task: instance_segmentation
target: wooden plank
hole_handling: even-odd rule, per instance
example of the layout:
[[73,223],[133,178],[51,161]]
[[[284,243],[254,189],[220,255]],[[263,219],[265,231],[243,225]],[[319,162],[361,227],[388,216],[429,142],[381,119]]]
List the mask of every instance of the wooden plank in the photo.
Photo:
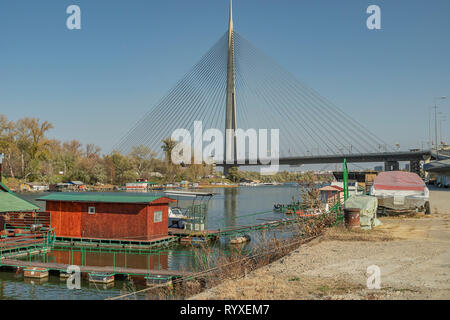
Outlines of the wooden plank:
[[155,236],[150,238],[146,237],[142,239],[138,239],[137,237],[125,238],[106,238],[84,237],[63,237],[65,236],[59,237],[57,236],[56,242],[66,241],[70,241],[78,244],[92,242],[99,243],[103,243],[120,244],[114,242],[121,242],[122,245],[126,243],[131,244],[135,243],[135,244],[139,243],[147,245],[151,245],[158,241],[163,241],[171,239],[175,237],[167,235],[168,236]]
[[[192,276],[195,274],[192,272],[181,271],[175,270],[165,270],[149,269],[151,270],[143,269],[128,268],[118,267],[114,268],[113,266],[80,266],[81,272],[88,272],[129,274],[150,275],[177,276]],[[45,268],[53,270],[67,270],[68,264],[50,263],[23,261],[11,259],[1,259],[1,265],[9,266],[22,267],[28,267],[28,266]]]
[[169,228],[169,234],[174,235],[201,235],[203,236],[207,234],[209,235],[213,235],[219,233],[219,230],[215,230],[199,231],[193,231],[181,229],[173,228]]

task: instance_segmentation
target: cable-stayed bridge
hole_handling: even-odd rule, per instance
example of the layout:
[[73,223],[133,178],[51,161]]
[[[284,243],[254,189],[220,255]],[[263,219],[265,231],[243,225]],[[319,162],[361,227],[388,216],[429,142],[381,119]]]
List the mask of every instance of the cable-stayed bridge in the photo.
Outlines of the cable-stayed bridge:
[[236,138],[230,130],[243,129],[279,129],[279,164],[288,165],[334,163],[342,162],[345,157],[348,162],[385,162],[388,168],[398,169],[398,161],[410,161],[416,164],[410,168],[417,167],[417,162],[430,156],[430,151],[397,151],[341,109],[296,78],[234,30],[232,8],[230,3],[229,29],[200,60],[168,93],[135,124],[116,146],[117,150],[128,153],[133,146],[143,145],[162,155],[162,140],[170,137],[175,130],[182,128],[194,133],[194,121],[201,121],[203,130],[214,128],[222,131],[224,138],[224,155],[226,159],[233,159],[232,163],[223,164],[225,171],[233,165],[255,165],[247,159],[238,159],[236,149]]

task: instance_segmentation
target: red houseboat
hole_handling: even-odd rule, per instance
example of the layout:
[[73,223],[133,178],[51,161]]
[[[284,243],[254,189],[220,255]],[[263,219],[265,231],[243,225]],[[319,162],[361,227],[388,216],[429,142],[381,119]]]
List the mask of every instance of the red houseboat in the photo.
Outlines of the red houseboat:
[[87,238],[141,240],[149,240],[159,237],[168,235],[168,205],[175,200],[169,198],[142,194],[132,194],[72,193],[68,194],[62,193],[54,193],[37,199],[46,202],[46,209],[51,215],[51,225],[54,229],[57,237]]

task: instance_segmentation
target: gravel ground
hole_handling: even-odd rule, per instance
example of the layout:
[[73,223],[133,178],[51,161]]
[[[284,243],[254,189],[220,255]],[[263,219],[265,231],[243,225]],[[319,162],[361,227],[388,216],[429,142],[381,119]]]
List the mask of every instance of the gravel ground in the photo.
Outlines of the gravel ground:
[[[348,299],[450,299],[450,234],[449,230],[450,212],[450,190],[431,190],[430,201],[432,208],[432,216],[426,216],[422,213],[399,217],[384,217],[380,219],[384,224],[371,231],[348,231],[343,228],[331,228],[324,236],[303,246],[281,259],[249,274],[244,278],[227,281],[216,287],[203,292],[191,299]],[[367,266],[376,265],[381,269],[381,289],[367,289]]]

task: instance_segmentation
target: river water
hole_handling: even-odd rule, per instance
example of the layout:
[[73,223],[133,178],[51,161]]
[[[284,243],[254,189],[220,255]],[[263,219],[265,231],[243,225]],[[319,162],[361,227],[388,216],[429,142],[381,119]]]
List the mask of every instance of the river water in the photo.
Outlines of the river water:
[[[280,213],[272,212],[273,203],[286,203],[299,198],[301,190],[295,186],[284,185],[286,186],[269,186],[226,188],[203,189],[200,191],[210,191],[217,194],[208,202],[208,229],[214,229],[262,223],[272,218],[281,219]],[[108,286],[91,284],[83,279],[81,290],[68,290],[65,281],[60,280],[57,275],[52,275],[41,283],[37,281],[31,281],[20,276],[16,276],[14,272],[4,271],[0,273],[0,299],[101,299],[119,295],[127,291],[146,288],[143,281],[134,281],[132,286],[129,281],[121,280],[115,281],[113,285]],[[87,265],[108,265],[125,266],[146,269],[149,265],[155,269],[159,268],[176,270],[180,269],[195,270],[193,254],[189,247],[179,245],[158,253],[153,253],[149,255],[127,254],[125,258],[123,254],[104,252],[88,252],[83,253],[75,251],[71,252],[64,248],[55,249],[45,255],[33,257],[33,260],[69,263],[70,254],[75,265],[77,261],[84,260]],[[32,193],[28,194],[20,194],[20,196],[40,206],[45,210],[45,203],[35,199],[46,194]],[[223,240],[216,244],[216,248],[227,248],[227,242]],[[184,207],[190,204],[193,200],[180,200],[180,206]],[[252,241],[246,245],[250,248],[258,241],[252,237]],[[137,298],[152,298],[144,295]]]

